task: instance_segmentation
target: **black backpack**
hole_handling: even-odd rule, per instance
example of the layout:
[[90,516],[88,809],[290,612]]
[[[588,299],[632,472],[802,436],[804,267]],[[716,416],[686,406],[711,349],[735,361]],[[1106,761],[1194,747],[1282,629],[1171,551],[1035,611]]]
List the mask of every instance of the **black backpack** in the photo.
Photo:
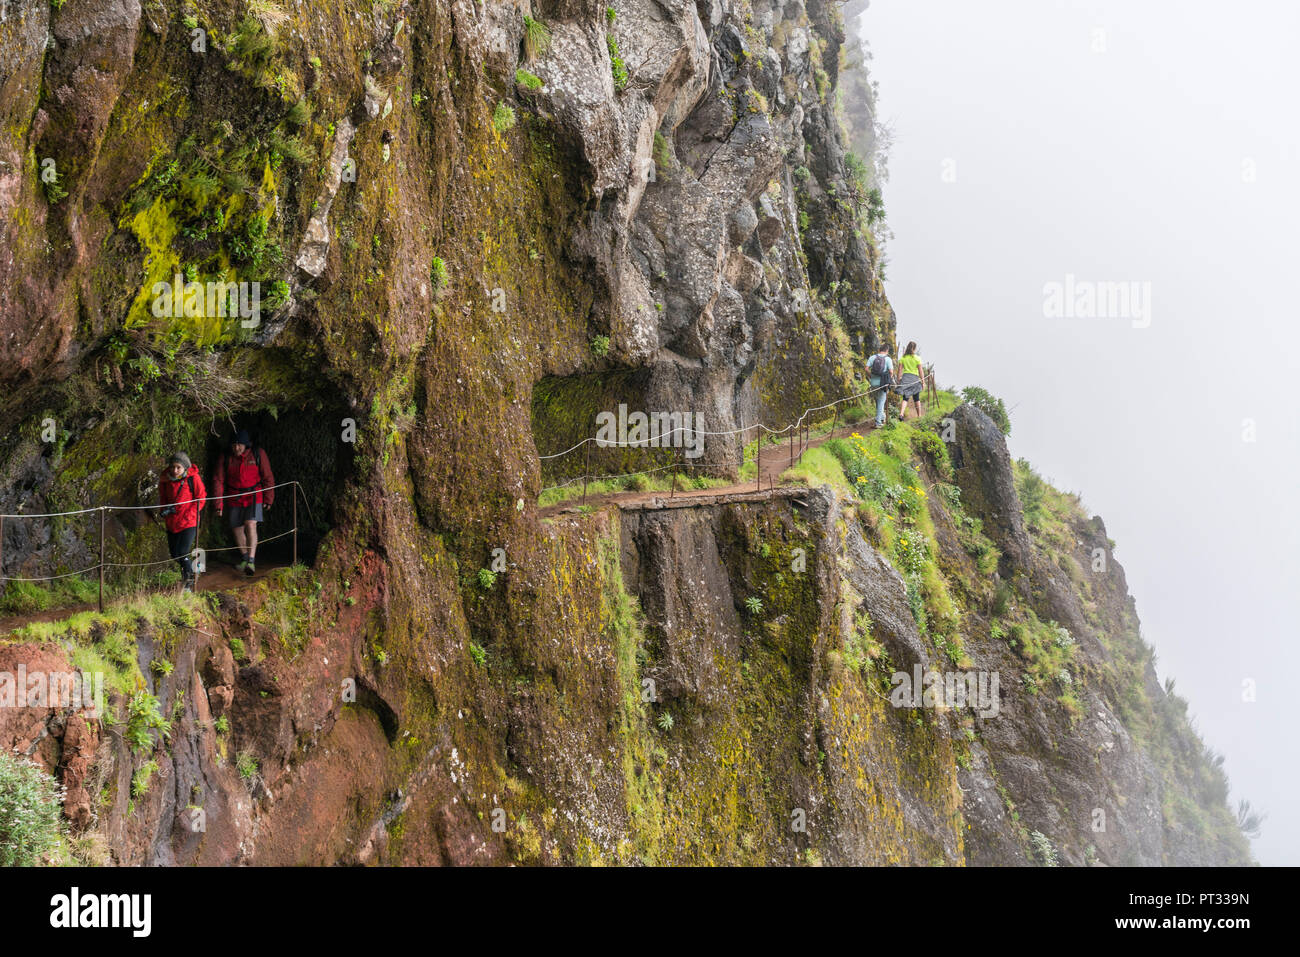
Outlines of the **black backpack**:
[[876,377],[883,382],[888,374],[888,357],[884,355],[876,355],[871,361],[869,368],[872,376]]

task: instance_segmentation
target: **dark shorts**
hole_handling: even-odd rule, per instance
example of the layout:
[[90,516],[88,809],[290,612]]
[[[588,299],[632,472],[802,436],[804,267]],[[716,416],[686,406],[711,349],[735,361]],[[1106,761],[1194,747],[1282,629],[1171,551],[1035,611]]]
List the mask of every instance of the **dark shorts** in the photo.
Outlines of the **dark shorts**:
[[922,389],[922,382],[919,376],[909,373],[904,373],[899,384],[899,391],[903,399],[916,399],[921,395]]
[[263,521],[263,511],[261,503],[256,503],[250,506],[242,506],[233,505],[228,508],[229,524],[231,528],[236,528],[250,521],[254,521],[259,523]]

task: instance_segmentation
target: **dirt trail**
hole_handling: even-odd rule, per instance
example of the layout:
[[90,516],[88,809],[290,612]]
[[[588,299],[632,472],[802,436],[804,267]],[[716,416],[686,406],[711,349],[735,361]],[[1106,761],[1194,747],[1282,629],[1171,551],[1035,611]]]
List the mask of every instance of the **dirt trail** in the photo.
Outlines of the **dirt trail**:
[[[764,446],[761,459],[760,479],[702,489],[677,490],[671,497],[675,501],[696,498],[715,498],[742,495],[779,487],[781,475],[792,467],[791,444],[786,442],[778,446]],[[631,491],[587,496],[586,505],[610,503],[626,508],[670,499],[670,491]],[[804,453],[823,444],[832,438],[846,438],[855,432],[864,433],[874,429],[874,419],[844,425],[803,445],[795,445],[793,465],[797,466]],[[577,511],[582,504],[581,498],[575,498],[541,509],[538,517],[552,517],[561,513]]]
[[[285,563],[260,563],[254,576],[247,576],[230,564],[210,564],[206,572],[198,576],[197,590],[201,592],[238,590],[260,581],[279,568],[287,567]],[[14,630],[36,622],[57,621],[83,611],[96,610],[97,602],[69,605],[0,618],[0,637],[8,636]],[[157,591],[180,589],[178,584],[167,589],[151,589]],[[119,599],[106,599],[106,604]]]

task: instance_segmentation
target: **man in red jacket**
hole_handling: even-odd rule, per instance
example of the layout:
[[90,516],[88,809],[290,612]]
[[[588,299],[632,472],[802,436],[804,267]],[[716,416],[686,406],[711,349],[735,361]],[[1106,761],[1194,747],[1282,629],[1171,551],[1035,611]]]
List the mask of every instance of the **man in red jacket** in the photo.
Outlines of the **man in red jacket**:
[[257,544],[257,524],[263,520],[263,505],[267,510],[273,505],[275,481],[265,451],[254,447],[247,431],[241,430],[236,435],[228,452],[222,454],[218,461],[214,479],[216,507],[217,513],[221,515],[225,506],[229,506],[229,523],[242,558],[237,567],[251,577],[255,571],[255,555]]
[[170,457],[159,484],[159,501],[164,507],[161,511],[167,530],[169,554],[179,565],[182,573],[184,591],[195,590],[196,576],[190,559],[196,538],[199,514],[206,502],[206,490],[198,470],[184,452],[177,452]]

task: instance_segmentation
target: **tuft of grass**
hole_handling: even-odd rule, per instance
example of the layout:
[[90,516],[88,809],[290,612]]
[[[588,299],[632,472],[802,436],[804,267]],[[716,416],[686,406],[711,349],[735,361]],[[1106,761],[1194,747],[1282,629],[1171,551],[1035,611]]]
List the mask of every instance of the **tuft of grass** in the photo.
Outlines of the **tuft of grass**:
[[552,39],[550,30],[544,23],[525,14],[524,19],[524,33],[523,42],[526,61],[531,62],[544,55],[549,51]]
[[319,155],[314,148],[295,135],[286,136],[273,131],[269,138],[269,142],[272,149],[272,163],[274,164],[276,154],[298,166],[315,165],[319,160]]
[[[588,497],[596,497],[630,491],[669,491],[672,480],[668,471],[646,475],[630,475],[592,481],[587,484]],[[567,485],[542,491],[538,499],[539,507],[544,508],[582,497],[583,486],[580,480]],[[704,489],[732,484],[727,480],[700,476],[690,481],[691,488]],[[682,489],[682,476],[678,475],[677,488]]]
[[518,86],[529,91],[536,91],[541,89],[543,85],[543,81],[539,77],[525,69],[519,68],[516,72],[515,79]]
[[12,581],[7,584],[0,595],[0,615],[13,615],[26,614],[56,607],[93,602],[97,597],[97,583],[77,576],[73,576],[52,582],[47,585],[32,582]]
[[492,122],[498,133],[504,133],[514,128],[517,121],[515,111],[509,106],[503,102],[499,102],[494,110]]
[[290,109],[287,115],[288,121],[295,126],[301,127],[306,125],[311,121],[313,113],[312,108],[305,98],[297,101]]
[[248,750],[241,750],[236,757],[236,768],[241,777],[246,781],[250,781],[259,773],[259,764],[255,756]]
[[446,287],[448,280],[448,269],[442,257],[434,256],[431,262],[430,271],[430,279],[433,284],[435,292],[440,292]]
[[139,798],[145,795],[148,791],[153,775],[159,771],[158,761],[152,759],[133,772],[131,784],[131,794],[133,798]]
[[652,157],[655,164],[657,178],[664,178],[671,172],[673,165],[673,154],[671,145],[666,137],[661,132],[656,131],[653,142]]
[[828,485],[847,491],[850,489],[850,484],[838,459],[822,446],[806,450],[795,466],[785,471],[781,477],[781,481],[808,485],[813,488]]

